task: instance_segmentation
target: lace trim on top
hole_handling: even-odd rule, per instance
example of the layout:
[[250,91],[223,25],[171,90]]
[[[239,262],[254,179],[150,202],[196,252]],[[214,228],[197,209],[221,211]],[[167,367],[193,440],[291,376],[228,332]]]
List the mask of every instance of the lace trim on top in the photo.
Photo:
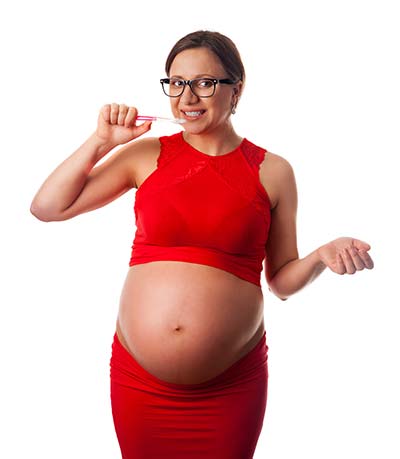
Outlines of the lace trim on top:
[[[260,165],[263,161],[268,150],[259,147],[244,138],[240,146],[239,157],[245,158],[240,161],[237,155],[228,154],[219,156],[209,156],[194,149],[190,149],[198,158],[184,175],[171,177],[169,184],[176,183],[187,179],[192,175],[198,172],[208,165],[217,172],[222,179],[234,189],[253,202],[258,211],[265,215],[269,213],[270,209],[270,201],[267,193],[260,180],[259,173]],[[174,159],[177,155],[182,154],[187,155],[189,146],[183,139],[182,132],[171,136],[164,136],[159,138],[161,146],[160,153],[157,162],[157,167],[161,168]],[[242,180],[238,179],[237,174],[230,172],[230,169],[237,171],[238,165],[238,161],[244,165],[249,165],[249,172],[253,175],[254,181],[251,186],[245,176],[247,171],[243,170]],[[261,199],[254,199],[255,188],[257,196]]]
[[162,167],[175,157],[179,152],[182,148],[182,143],[179,134],[175,135],[169,136],[163,136],[159,138],[160,144],[161,146],[160,153],[157,160],[157,167]]
[[245,156],[249,163],[252,167],[258,173],[260,166],[264,159],[266,154],[268,151],[253,144],[246,139],[242,147],[246,152]]

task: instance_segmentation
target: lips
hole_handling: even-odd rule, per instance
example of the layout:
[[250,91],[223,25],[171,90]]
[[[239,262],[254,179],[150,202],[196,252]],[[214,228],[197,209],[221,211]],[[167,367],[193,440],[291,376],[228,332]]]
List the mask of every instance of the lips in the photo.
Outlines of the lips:
[[190,120],[198,119],[200,117],[207,111],[205,110],[195,110],[191,109],[193,110],[181,110],[181,112],[183,115],[185,119]]

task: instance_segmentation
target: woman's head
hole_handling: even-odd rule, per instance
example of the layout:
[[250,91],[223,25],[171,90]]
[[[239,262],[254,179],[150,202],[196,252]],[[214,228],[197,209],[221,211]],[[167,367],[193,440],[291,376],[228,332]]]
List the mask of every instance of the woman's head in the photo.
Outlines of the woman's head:
[[231,39],[217,32],[207,31],[196,31],[185,36],[176,43],[168,55],[165,66],[166,74],[169,75],[172,62],[179,53],[187,49],[200,48],[206,48],[213,52],[219,59],[226,72],[228,77],[236,81],[240,81],[245,82],[245,70],[238,50]]
[[230,115],[234,113],[241,94],[245,78],[244,67],[237,49],[233,42],[227,37],[217,32],[203,31],[198,31],[189,34],[179,40],[172,49],[166,61],[165,69],[169,78],[163,85],[165,93],[170,96],[171,106],[174,115],[180,118],[184,117],[187,121],[183,128],[194,133],[198,133],[229,125],[230,121]]

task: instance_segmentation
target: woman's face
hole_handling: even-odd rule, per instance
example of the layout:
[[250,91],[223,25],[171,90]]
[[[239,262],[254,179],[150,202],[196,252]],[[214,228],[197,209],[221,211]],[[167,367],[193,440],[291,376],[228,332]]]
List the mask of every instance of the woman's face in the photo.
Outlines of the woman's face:
[[[208,133],[229,126],[232,106],[237,101],[241,86],[241,82],[233,85],[217,83],[213,97],[201,98],[195,95],[186,84],[182,95],[174,98],[170,98],[172,113],[177,118],[183,118],[187,121],[182,125],[186,131],[193,134]],[[217,56],[207,48],[195,48],[185,50],[179,53],[174,59],[170,68],[169,78],[177,78],[188,80],[202,77],[222,79],[229,78],[223,66]]]

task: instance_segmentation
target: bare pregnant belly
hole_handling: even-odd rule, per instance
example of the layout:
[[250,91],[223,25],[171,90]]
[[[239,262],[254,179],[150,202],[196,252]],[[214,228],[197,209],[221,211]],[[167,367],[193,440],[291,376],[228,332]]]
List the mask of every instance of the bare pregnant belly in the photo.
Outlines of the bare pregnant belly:
[[263,306],[262,288],[224,271],[208,266],[182,262],[160,261],[131,266],[129,270],[122,291],[117,326],[117,335],[122,344],[133,356],[142,367],[158,378],[168,382],[186,384],[194,384],[206,381],[221,373],[255,347],[264,333]]

